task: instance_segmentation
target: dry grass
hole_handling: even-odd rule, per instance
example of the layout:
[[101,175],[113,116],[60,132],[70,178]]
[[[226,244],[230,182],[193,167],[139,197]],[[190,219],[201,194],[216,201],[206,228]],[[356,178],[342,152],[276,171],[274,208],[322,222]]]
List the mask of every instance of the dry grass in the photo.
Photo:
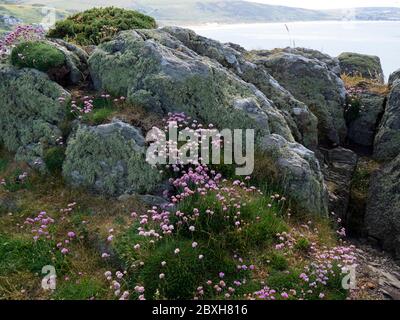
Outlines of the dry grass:
[[369,92],[381,95],[387,95],[389,92],[389,88],[387,84],[383,84],[375,80],[369,79],[359,76],[351,76],[346,74],[342,74],[341,77],[344,82],[347,89],[352,88],[358,88],[362,90],[365,90]]

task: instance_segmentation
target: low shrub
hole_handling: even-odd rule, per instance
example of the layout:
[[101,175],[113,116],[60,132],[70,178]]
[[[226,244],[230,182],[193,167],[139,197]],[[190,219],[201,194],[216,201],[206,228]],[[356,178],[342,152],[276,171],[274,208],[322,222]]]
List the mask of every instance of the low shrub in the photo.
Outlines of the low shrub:
[[64,20],[57,22],[54,28],[48,32],[48,36],[52,38],[62,38],[69,41],[73,41],[81,45],[96,45],[112,38],[117,33],[122,30],[139,29],[149,29],[156,28],[156,23],[153,18],[136,11],[112,7],[94,8],[71,16]]

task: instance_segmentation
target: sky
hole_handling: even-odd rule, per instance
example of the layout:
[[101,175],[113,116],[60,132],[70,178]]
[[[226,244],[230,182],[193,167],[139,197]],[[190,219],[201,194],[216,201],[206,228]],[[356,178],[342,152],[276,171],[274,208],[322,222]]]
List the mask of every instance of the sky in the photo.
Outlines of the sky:
[[341,8],[364,7],[400,7],[400,0],[245,0],[247,1],[263,3],[268,4],[280,5],[305,8],[314,9],[330,9]]

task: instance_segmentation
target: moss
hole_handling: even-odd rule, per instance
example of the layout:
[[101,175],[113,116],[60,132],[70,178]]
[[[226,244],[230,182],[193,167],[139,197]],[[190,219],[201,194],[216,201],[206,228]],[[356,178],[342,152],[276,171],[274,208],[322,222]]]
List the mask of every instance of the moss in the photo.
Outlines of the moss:
[[62,51],[61,51],[54,46],[42,41],[31,41],[27,42],[23,42],[19,44],[12,50],[11,57],[11,63],[15,66],[21,68],[32,68],[36,69],[40,71],[47,72],[52,69],[63,66],[65,63],[65,57]]
[[79,44],[84,45],[98,44],[109,39],[121,30],[140,29],[149,29],[156,28],[156,23],[154,19],[136,11],[112,7],[105,8],[95,8],[79,13],[73,15],[64,20],[56,22],[55,27],[48,32],[48,36],[52,38],[62,38],[66,40],[73,41]]

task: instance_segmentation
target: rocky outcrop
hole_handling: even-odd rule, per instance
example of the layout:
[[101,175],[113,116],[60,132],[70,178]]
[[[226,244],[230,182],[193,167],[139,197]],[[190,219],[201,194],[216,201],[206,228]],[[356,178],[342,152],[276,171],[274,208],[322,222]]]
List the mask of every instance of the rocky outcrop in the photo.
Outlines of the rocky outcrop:
[[162,29],[175,37],[187,47],[199,54],[210,58],[217,61],[222,65],[230,70],[245,81],[254,85],[267,96],[278,109],[282,111],[289,126],[297,142],[301,143],[307,147],[314,150],[318,144],[317,119],[304,103],[294,98],[292,94],[280,85],[267,71],[262,65],[257,65],[249,61],[246,57],[248,54],[245,49],[233,44],[224,44],[214,40],[200,36],[191,30],[178,27],[166,27]]
[[378,132],[375,138],[374,153],[374,157],[378,160],[390,160],[396,157],[400,152],[400,82],[395,80],[389,94],[384,114],[380,124]]
[[66,158],[63,167],[63,175],[67,182],[74,186],[84,187],[92,191],[103,194],[116,196],[124,194],[139,193],[144,193],[152,191],[161,180],[161,175],[157,169],[149,165],[145,159],[145,140],[139,129],[122,122],[116,120],[112,123],[95,127],[80,126],[74,136],[70,138],[66,152]]
[[63,101],[69,99],[69,94],[61,87],[57,84],[53,82],[44,74],[38,71],[31,69],[26,69],[18,70],[11,66],[0,65],[0,95],[1,99],[0,110],[0,144],[3,144],[9,151],[16,152],[18,159],[26,161],[32,165],[36,164],[40,166],[43,153],[43,148],[48,145],[52,145],[56,144],[56,140],[62,135],[58,127],[65,117],[66,113],[65,103]]
[[347,215],[349,202],[352,177],[357,164],[357,156],[353,151],[340,147],[328,150],[323,148],[322,152],[324,155],[326,163],[326,167],[324,169],[324,175],[328,190],[329,190],[329,211],[334,213],[344,221],[348,220],[346,216]]
[[359,108],[356,113],[348,123],[348,139],[350,143],[370,148],[373,147],[375,135],[384,110],[385,96],[378,94],[365,92],[357,95],[356,99],[358,99]]
[[[89,60],[89,66],[96,89],[105,90],[115,95],[125,95],[130,102],[159,113],[176,112],[183,112],[205,123],[212,123],[220,128],[252,128],[256,130],[258,145],[270,160],[271,170],[277,173],[276,179],[288,190],[293,190],[292,195],[302,208],[308,211],[323,214],[327,212],[324,200],[326,194],[320,169],[313,152],[296,143],[290,125],[287,120],[288,116],[278,109],[270,99],[253,84],[246,82],[235,73],[228,70],[218,61],[199,54],[192,50],[170,33],[164,30],[138,30],[122,32],[110,42],[102,44],[94,51]],[[301,182],[310,188],[299,188]],[[264,138],[272,144],[265,145]],[[274,139],[269,137],[273,134]]]
[[400,256],[400,182],[400,154],[392,161],[384,165],[382,169],[377,172],[372,178],[368,198],[369,199],[365,218],[365,224],[369,235],[379,241],[383,248],[394,253],[398,259]]
[[381,83],[384,83],[384,76],[380,58],[376,56],[355,53],[345,52],[338,56],[339,61],[340,63],[341,71],[345,74],[352,76],[360,76],[364,78],[376,80]]
[[260,51],[252,51],[252,60],[255,64],[264,66],[278,82],[293,94],[295,98],[307,104],[310,109],[318,119],[319,140],[322,145],[332,146],[338,145],[344,141],[347,132],[344,117],[344,111],[346,91],[343,82],[332,69],[333,61],[329,67],[318,54],[315,58],[315,53],[300,49],[284,50]]
[[184,112],[189,115],[197,117],[205,123],[211,123],[223,128],[254,128],[267,134],[272,133],[280,134],[290,141],[294,141],[291,131],[282,113],[273,106],[271,101],[254,86],[245,82],[212,60],[198,55],[169,34],[159,30],[123,31],[113,40],[98,47],[89,59],[91,75],[97,89],[103,89],[117,96],[124,95],[131,102],[139,105],[149,110],[161,113],[174,112]]

